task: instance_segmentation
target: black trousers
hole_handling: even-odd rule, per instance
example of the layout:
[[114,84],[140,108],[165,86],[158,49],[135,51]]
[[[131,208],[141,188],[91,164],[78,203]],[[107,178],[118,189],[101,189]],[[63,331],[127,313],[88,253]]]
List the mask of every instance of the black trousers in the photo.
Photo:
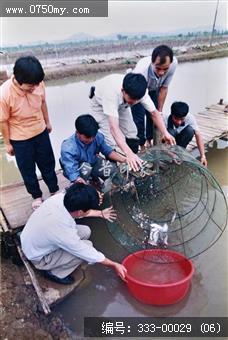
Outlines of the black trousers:
[[37,165],[41,173],[42,177],[48,188],[51,194],[58,191],[57,177],[55,171],[55,160],[47,128],[43,132],[38,135],[27,140],[19,141],[12,140],[10,141],[14,149],[17,164],[25,184],[27,191],[31,194],[34,199],[42,196],[39,184],[35,170]]
[[[133,117],[133,119],[137,127],[138,132],[137,135],[139,139],[139,144],[140,146],[144,145],[146,140],[152,140],[153,138],[153,122],[151,118],[151,113],[146,110],[141,103],[132,106],[131,109]],[[151,98],[154,103],[154,104],[157,109],[158,103],[158,95],[157,91],[149,91],[150,98]],[[145,115],[146,117],[146,129],[145,126]]]
[[191,126],[187,126],[179,133],[177,133],[175,129],[171,128],[169,128],[167,129],[170,134],[175,138],[176,142],[176,144],[184,148],[188,147],[187,146],[191,141],[194,135],[194,131],[192,127]]

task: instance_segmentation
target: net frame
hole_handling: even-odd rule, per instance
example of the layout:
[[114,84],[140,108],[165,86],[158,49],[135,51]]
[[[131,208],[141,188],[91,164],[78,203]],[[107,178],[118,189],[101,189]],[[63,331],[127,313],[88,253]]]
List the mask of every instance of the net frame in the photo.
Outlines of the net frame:
[[[180,181],[187,177],[185,172],[182,177],[177,177],[173,182],[170,175],[168,185],[159,188],[157,194],[160,195],[164,191],[164,195],[171,189],[179,227],[169,232],[170,234],[179,232],[181,235],[181,242],[174,244],[167,249],[175,250],[183,254],[186,258],[191,259],[201,254],[206,251],[217,242],[222,235],[227,225],[228,217],[228,210],[226,198],[218,182],[210,172],[203,165],[184,149],[178,146],[173,146],[168,148],[164,145],[153,147],[141,156],[142,160],[153,164],[153,167],[159,169],[160,164],[164,165],[165,170],[161,172],[158,170],[156,174],[164,178],[166,171],[170,171],[170,168],[180,166],[190,170],[195,178],[200,180],[198,194],[198,199],[192,207],[191,205],[189,211],[181,212],[179,208],[178,199],[175,189]],[[122,199],[121,209],[117,206],[114,197],[117,189],[110,190],[106,197],[108,202],[117,210],[117,221],[113,223],[107,223],[109,231],[114,239],[131,253],[140,250],[154,249],[146,243],[143,244],[142,239],[136,241],[135,234],[135,228],[126,228],[123,221],[120,217],[120,213],[124,213],[132,223],[137,223],[126,207],[126,196],[124,193],[123,186],[132,179],[132,175],[127,174],[124,179],[123,171],[119,171],[118,175],[122,176],[124,182],[120,185],[118,199]],[[186,249],[186,245],[196,241],[199,236],[207,230],[209,223],[213,223],[217,230],[211,241],[198,251],[190,251]],[[198,231],[190,238],[186,240],[185,232],[189,226],[196,224],[202,218],[204,218],[204,223]],[[223,222],[220,222],[214,218],[214,213],[221,201],[223,205]],[[162,217],[153,221],[156,223],[170,223],[171,217],[165,211]],[[150,176],[142,178],[136,176],[138,181],[146,182]],[[183,219],[191,215],[191,219],[186,223],[183,222]],[[194,217],[194,213],[201,204],[201,210]],[[146,235],[148,238],[148,229]],[[184,249],[180,250],[181,246]],[[160,262],[163,263],[162,258]]]

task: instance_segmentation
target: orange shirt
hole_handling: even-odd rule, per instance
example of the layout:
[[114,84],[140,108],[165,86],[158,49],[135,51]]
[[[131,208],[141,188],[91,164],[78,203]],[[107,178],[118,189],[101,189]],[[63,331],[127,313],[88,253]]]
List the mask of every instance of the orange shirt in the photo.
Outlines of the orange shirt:
[[45,99],[45,87],[43,81],[38,85],[32,93],[26,93],[17,87],[13,82],[13,76],[8,80],[0,86],[0,122],[8,122],[9,128],[10,139],[15,140],[25,140],[33,137],[43,132],[46,126],[41,108],[42,103]]

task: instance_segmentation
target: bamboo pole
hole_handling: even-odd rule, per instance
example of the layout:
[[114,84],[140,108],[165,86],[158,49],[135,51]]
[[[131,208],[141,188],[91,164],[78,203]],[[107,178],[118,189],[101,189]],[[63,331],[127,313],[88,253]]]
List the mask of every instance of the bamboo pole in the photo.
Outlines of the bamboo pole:
[[215,13],[213,25],[212,30],[210,42],[210,48],[212,45],[213,39],[215,28],[216,21],[217,15],[218,10],[219,0],[217,0],[217,4]]

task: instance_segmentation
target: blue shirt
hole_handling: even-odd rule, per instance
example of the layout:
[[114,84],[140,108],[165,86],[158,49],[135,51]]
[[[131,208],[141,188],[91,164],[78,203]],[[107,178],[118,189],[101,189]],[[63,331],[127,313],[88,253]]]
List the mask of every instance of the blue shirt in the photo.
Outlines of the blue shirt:
[[91,164],[92,166],[96,163],[97,159],[97,154],[102,153],[106,157],[114,150],[108,145],[107,145],[104,139],[104,135],[98,131],[94,140],[89,144],[85,144],[81,142],[78,138],[76,134],[74,134],[70,137],[62,142],[61,149],[61,162],[64,168],[64,171],[67,177],[71,181],[75,181],[80,175],[79,167],[82,162],[86,162]]

